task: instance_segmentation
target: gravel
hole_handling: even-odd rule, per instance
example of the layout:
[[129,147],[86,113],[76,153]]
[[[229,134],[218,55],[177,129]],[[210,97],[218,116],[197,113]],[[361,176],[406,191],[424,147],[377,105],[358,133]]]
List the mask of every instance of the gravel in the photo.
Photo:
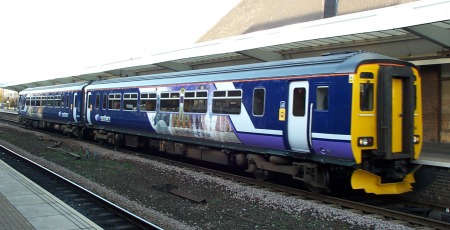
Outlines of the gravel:
[[[410,227],[359,214],[307,200],[303,200],[256,188],[241,185],[237,183],[183,168],[176,167],[152,160],[145,159],[137,155],[124,154],[110,149],[64,137],[44,134],[7,125],[0,123],[0,144],[29,158],[79,184],[103,197],[160,226],[165,229],[363,229],[411,229]],[[198,203],[176,196],[166,191],[168,186],[175,186],[194,195],[204,198],[206,202]],[[45,147],[60,142],[58,147],[78,153],[82,156],[82,160],[77,160],[73,157]],[[86,148],[91,153],[88,158],[85,154]]]

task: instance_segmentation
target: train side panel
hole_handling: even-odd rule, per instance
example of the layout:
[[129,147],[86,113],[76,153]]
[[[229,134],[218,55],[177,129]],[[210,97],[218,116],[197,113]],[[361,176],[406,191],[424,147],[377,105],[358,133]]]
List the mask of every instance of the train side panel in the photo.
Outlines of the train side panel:
[[309,111],[311,123],[311,142],[313,151],[316,157],[321,158],[335,158],[341,161],[354,162],[354,158],[351,147],[351,132],[350,134],[351,117],[352,85],[349,81],[349,75],[339,75],[337,76],[327,76],[320,78],[312,78],[310,81],[310,102]]

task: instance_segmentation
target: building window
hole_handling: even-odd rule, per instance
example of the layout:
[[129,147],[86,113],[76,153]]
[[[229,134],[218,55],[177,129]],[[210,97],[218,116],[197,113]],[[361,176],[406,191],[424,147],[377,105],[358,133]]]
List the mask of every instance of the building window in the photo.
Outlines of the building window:
[[214,91],[213,96],[213,106],[212,111],[213,113],[224,114],[240,114],[241,110],[242,92],[241,90],[217,90],[219,91]]
[[129,111],[135,111],[137,110],[137,106],[138,102],[137,93],[124,93],[124,110]]
[[116,93],[114,94],[109,94],[108,97],[108,109],[111,110],[120,110],[121,108],[121,95],[120,93]]
[[264,115],[265,105],[265,89],[263,88],[255,88],[253,94],[253,115],[256,116],[262,116]]
[[164,112],[179,112],[179,92],[163,92],[161,93],[160,104],[160,110]]
[[183,110],[184,112],[201,113],[206,113],[207,111],[207,95],[208,97],[207,91],[198,91],[194,92],[185,92],[184,99],[184,105]]
[[329,87],[327,86],[318,86],[316,90],[316,110],[319,111],[327,111],[329,107],[328,102],[328,95]]
[[327,18],[336,16],[338,12],[338,0],[325,0],[324,3],[324,18]]

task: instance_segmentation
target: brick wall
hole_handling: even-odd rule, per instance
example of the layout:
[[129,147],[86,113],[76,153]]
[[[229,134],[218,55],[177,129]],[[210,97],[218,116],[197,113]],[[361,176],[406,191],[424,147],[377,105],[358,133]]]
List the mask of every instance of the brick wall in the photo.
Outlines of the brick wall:
[[450,168],[437,167],[429,166],[423,166],[416,172],[415,176],[416,182],[413,186],[413,192],[404,194],[403,196],[408,199],[413,200],[420,202],[426,201],[428,203],[432,204],[436,204],[447,207],[450,207]]
[[420,72],[422,79],[422,93],[423,115],[423,141],[428,142],[439,142],[439,83],[439,77],[440,67],[435,65],[430,66],[420,66]]
[[441,134],[440,132],[441,142],[443,142],[450,143],[450,64],[445,64],[447,65],[442,65],[441,76],[441,91],[442,89],[441,98]]
[[364,11],[386,7],[417,1],[418,0],[373,0],[369,1],[353,0],[339,0],[338,5],[338,15],[341,15]]

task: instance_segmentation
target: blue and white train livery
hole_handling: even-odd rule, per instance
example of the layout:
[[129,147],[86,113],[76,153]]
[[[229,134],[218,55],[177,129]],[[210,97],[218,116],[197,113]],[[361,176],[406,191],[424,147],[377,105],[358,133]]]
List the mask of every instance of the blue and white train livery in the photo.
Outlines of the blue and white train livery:
[[[414,180],[411,160],[418,158],[421,147],[422,126],[420,77],[417,70],[412,64],[374,53],[352,52],[309,58],[199,70],[96,81],[73,85],[66,85],[28,89],[21,92],[20,111],[22,121],[27,125],[56,128],[80,137],[89,137],[102,142],[135,147],[154,148],[172,154],[177,154],[196,159],[228,165],[237,165],[263,179],[274,172],[287,174],[305,183],[314,191],[327,190],[332,177],[337,174],[349,176],[351,185],[354,189],[364,189],[367,193],[384,194],[397,194],[409,191]],[[46,97],[46,104],[37,101]]]

